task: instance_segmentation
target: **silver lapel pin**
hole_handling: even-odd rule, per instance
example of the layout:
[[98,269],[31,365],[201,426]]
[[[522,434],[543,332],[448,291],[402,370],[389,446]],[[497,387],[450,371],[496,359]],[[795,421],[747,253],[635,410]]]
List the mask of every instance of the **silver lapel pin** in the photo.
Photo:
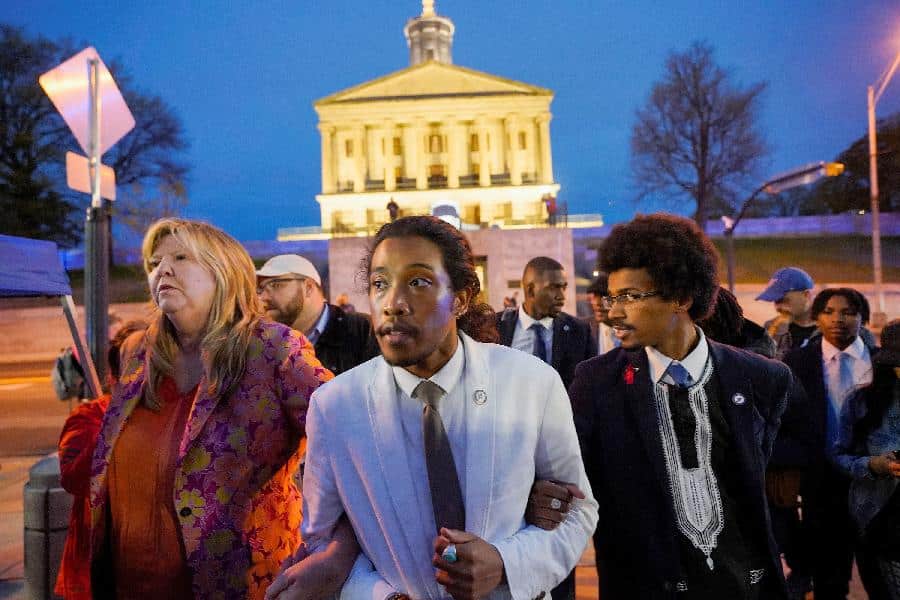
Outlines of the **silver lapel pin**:
[[473,396],[473,400],[476,405],[484,405],[487,400],[487,393],[483,390],[479,389],[474,392]]
[[744,395],[740,393],[737,393],[733,395],[732,400],[733,403],[738,406],[744,405],[746,401],[746,399]]

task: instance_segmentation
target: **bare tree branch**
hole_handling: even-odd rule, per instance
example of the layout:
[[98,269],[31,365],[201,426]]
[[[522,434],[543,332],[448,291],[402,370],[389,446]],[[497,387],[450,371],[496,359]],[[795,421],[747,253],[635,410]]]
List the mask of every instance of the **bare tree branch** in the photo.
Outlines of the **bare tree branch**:
[[712,209],[722,210],[756,174],[761,162],[769,150],[758,126],[759,105],[766,85],[760,82],[743,89],[732,83],[729,74],[715,63],[712,49],[707,43],[697,42],[684,52],[670,54],[663,79],[654,86],[644,107],[637,110],[631,140],[631,168],[639,199],[657,195],[670,196],[673,200],[688,197],[695,202],[694,218],[703,226]]

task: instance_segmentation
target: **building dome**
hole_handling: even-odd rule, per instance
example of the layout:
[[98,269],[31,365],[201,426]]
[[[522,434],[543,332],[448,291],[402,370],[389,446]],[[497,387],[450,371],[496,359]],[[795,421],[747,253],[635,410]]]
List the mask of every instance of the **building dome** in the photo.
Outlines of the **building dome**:
[[423,9],[421,15],[409,20],[404,28],[404,32],[409,49],[411,66],[431,60],[447,64],[452,64],[452,44],[455,27],[453,23],[449,18],[437,15],[434,9],[434,0],[422,0]]

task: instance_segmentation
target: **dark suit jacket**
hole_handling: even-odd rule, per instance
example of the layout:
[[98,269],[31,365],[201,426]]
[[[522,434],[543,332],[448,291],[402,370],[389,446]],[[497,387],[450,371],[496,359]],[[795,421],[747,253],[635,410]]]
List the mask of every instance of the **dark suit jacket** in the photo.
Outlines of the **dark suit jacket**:
[[[570,385],[577,365],[581,362],[596,355],[597,342],[592,340],[589,324],[566,313],[560,313],[553,321],[553,338],[551,354],[552,365],[559,374],[566,388]],[[500,335],[500,344],[507,346],[511,346],[519,314],[517,308],[503,311],[497,314],[497,324]]]
[[380,354],[376,338],[368,315],[360,313],[347,313],[338,306],[329,304],[329,318],[324,331],[314,345],[317,358],[336,376]]
[[[829,400],[825,382],[822,360],[822,335],[815,335],[806,346],[789,351],[784,357],[784,361],[791,369],[803,392],[790,406],[785,416],[785,422],[776,444],[776,459],[779,464],[798,457],[798,449],[801,445],[806,454],[798,465],[807,467],[811,476],[818,474],[825,468],[827,455],[826,440],[828,406]],[[876,347],[866,344],[872,358],[878,352]]]
[[[647,356],[643,350],[629,351],[619,348],[580,364],[569,391],[588,477],[600,508],[596,539],[602,541],[596,549],[600,574],[600,597],[606,600],[632,599],[675,599],[675,585],[685,577],[679,558],[679,541],[660,436]],[[763,590],[762,598],[785,598],[781,565],[771,531],[764,486],[766,464],[791,390],[792,374],[783,364],[709,340],[710,353],[721,390],[721,408],[731,430],[732,451],[737,454],[742,489],[734,496],[760,536],[756,543],[769,550],[770,562],[766,569],[776,576],[766,578],[768,589]]]

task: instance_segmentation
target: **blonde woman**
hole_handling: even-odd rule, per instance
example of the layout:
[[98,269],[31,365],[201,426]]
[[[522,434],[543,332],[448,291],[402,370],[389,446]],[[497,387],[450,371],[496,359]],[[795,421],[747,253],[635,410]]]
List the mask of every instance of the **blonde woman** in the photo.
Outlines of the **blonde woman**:
[[309,396],[332,375],[319,364],[307,339],[284,326],[264,319],[257,295],[254,265],[241,245],[222,231],[203,222],[165,218],[152,225],[144,238],[142,254],[156,316],[147,332],[129,339],[124,350],[122,373],[105,416],[93,460],[91,485],[92,585],[96,597],[161,598],[261,598],[281,564],[299,546],[300,495],[292,477],[298,464]]

